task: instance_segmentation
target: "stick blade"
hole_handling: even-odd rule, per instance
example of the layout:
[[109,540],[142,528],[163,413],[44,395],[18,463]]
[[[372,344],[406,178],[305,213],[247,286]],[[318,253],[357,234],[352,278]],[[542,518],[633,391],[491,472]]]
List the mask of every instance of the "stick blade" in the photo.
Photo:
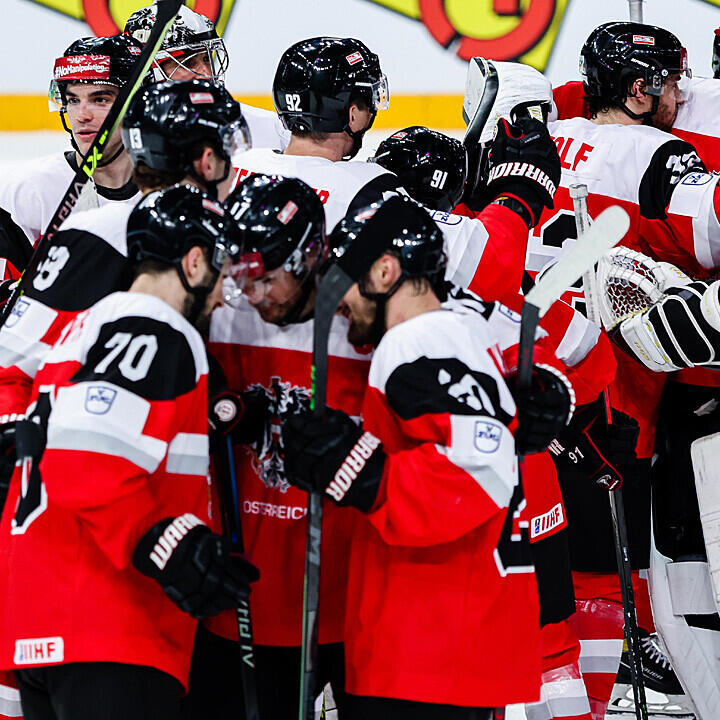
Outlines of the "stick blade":
[[619,206],[611,206],[600,214],[589,229],[557,263],[550,268],[525,298],[525,302],[537,305],[541,318],[551,305],[556,300],[577,280],[594,265],[600,258],[623,238],[630,226],[630,219],[627,212]]

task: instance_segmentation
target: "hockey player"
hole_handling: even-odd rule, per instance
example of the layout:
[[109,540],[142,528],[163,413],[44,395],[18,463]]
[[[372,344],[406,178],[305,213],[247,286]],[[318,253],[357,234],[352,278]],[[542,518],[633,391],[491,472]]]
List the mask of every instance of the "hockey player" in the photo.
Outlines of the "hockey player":
[[223,303],[222,287],[234,250],[228,242],[229,227],[220,204],[194,187],[177,186],[148,195],[128,219],[128,253],[135,276],[129,291],[110,295],[76,318],[47,358],[33,388],[32,420],[22,423],[21,458],[0,527],[3,556],[0,667],[16,669],[25,719],[80,718],[175,718],[187,679],[196,620],[235,606],[259,575],[251,562],[230,553],[225,540],[211,531],[208,498],[207,359],[199,329],[208,323],[211,311]]
[[[513,517],[521,498],[512,432],[515,403],[498,370],[494,338],[483,316],[461,306],[443,309],[445,264],[443,236],[424,210],[407,198],[395,197],[344,219],[330,237],[331,258],[356,280],[339,307],[349,322],[348,340],[352,343],[376,345],[363,407],[364,427],[360,428],[341,410],[329,410],[324,421],[315,420],[307,413],[287,418],[283,427],[286,469],[291,482],[306,490],[320,492],[337,505],[355,507],[367,515],[356,521],[352,547],[346,618],[347,718],[491,718],[492,707],[536,698],[539,688],[538,621],[532,567],[517,538],[512,562]],[[571,410],[570,395],[561,376],[548,372],[547,400],[554,399],[549,415],[562,426]],[[482,648],[493,647],[492,660]]]
[[[452,212],[462,199],[467,183],[467,153],[460,142],[440,133],[421,126],[413,126],[397,132],[382,142],[370,160],[396,174],[400,184],[411,197],[425,205],[447,238],[448,268],[447,279],[454,284],[466,288],[487,300],[495,300],[516,294],[521,286],[527,240],[520,213],[494,208],[489,211],[498,213],[499,222],[493,223],[488,212],[484,213],[482,222]],[[559,160],[556,156],[555,167],[545,166],[554,178],[559,178]],[[476,219],[478,214],[468,209],[465,213]],[[469,276],[468,271],[475,271],[474,276]]]
[[[229,56],[223,39],[219,37],[213,23],[205,16],[182,5],[174,22],[164,39],[151,68],[156,81],[169,80],[178,81],[194,79],[206,79],[222,84],[229,64]],[[264,147],[283,150],[289,142],[289,133],[282,125],[276,113],[243,103],[242,110],[251,132],[254,147]],[[136,11],[127,20],[124,31],[144,45],[155,21],[157,6],[154,4]]]
[[[647,123],[671,133],[692,144],[709,171],[720,171],[720,125],[713,110],[717,104],[720,93],[720,83],[713,81],[718,77],[716,73],[714,79],[703,77],[684,77],[681,82],[671,93],[667,87],[660,99],[660,103],[665,109],[647,117]],[[555,107],[552,119],[568,119],[574,117],[590,117],[590,110],[582,81],[571,81],[554,89],[554,97]],[[716,34],[714,44],[713,67],[715,71],[718,43]],[[638,47],[633,50],[637,55]],[[647,50],[652,54],[652,47]]]
[[[6,169],[0,187],[0,257],[8,260],[12,278],[25,268],[34,244],[45,230],[64,193],[122,86],[128,79],[140,51],[138,44],[126,35],[104,38],[83,38],[72,43],[61,57],[55,61],[50,93],[55,109],[59,109],[63,126],[70,135],[73,150],[44,157]],[[132,166],[118,131],[108,141],[103,157],[75,207],[74,212],[115,202],[135,205],[140,197],[131,177]]]
[[[73,215],[56,235],[54,242],[6,324],[0,330],[0,419],[6,424],[25,412],[33,379],[47,352],[71,319],[111,292],[127,288],[129,282],[125,230],[131,206],[127,204],[112,204],[99,209]],[[223,200],[229,184],[230,156],[241,146],[247,147],[247,132],[239,105],[224,88],[205,81],[154,84],[135,97],[124,119],[123,131],[134,166],[134,176],[143,193],[179,182],[196,186]]]
[[[299,189],[285,191],[291,182],[257,174],[240,183],[225,204],[241,228],[246,262],[251,275],[237,314],[222,310],[212,319],[211,352],[221,361],[231,387],[239,390],[246,405],[257,408],[264,418],[259,434],[239,439],[251,446],[251,452],[238,460],[238,482],[243,504],[243,530],[249,551],[257,558],[263,574],[252,608],[259,669],[266,655],[269,666],[283,662],[293,686],[283,693],[276,692],[277,673],[272,674],[266,697],[277,716],[295,714],[298,693],[293,689],[299,668],[303,555],[305,544],[305,498],[289,486],[282,464],[282,444],[278,432],[280,418],[307,406],[309,399],[315,259],[318,239],[325,231],[319,227],[320,218],[308,219],[303,207],[309,203],[323,210],[322,195],[318,206]],[[345,558],[353,518],[328,512],[325,522],[324,554],[319,629],[321,656],[342,660],[343,619],[346,578]],[[358,414],[366,381],[368,348],[355,348],[345,340],[346,331],[340,318],[335,322],[330,348],[331,363],[343,368],[343,381],[329,386],[330,402],[352,414]],[[497,204],[490,205],[480,218],[489,218],[486,233],[504,232],[502,217],[521,225],[509,231],[526,233],[527,226],[516,211],[502,205],[502,193]],[[530,166],[544,141],[539,137],[516,150]],[[470,279],[476,275],[476,265],[482,258],[469,253],[462,271]],[[516,192],[532,198],[533,188],[519,179]],[[210,628],[227,638],[232,638],[233,626]],[[223,653],[222,646],[235,653],[235,646],[211,639],[218,644],[217,657]],[[342,691],[342,676],[334,675],[330,680]],[[284,593],[276,591],[282,581]],[[334,692],[341,706],[344,699]],[[330,217],[325,203],[324,218]]]
[[[550,123],[550,130],[560,150],[564,170],[554,212],[546,214],[530,241],[528,269],[537,272],[565,247],[563,238],[575,236],[572,206],[567,189],[571,183],[583,182],[589,187],[588,207],[591,217],[611,203],[620,203],[631,213],[632,227],[624,242],[650,251],[655,257],[675,262],[685,269],[703,275],[714,267],[720,235],[715,206],[717,178],[707,174],[692,145],[642,124],[659,115],[673,117],[677,103],[677,83],[686,71],[685,51],[673,34],[654,26],[609,22],[592,32],[582,51],[586,94],[590,101],[591,120],[577,118]],[[601,715],[612,685],[621,647],[621,617],[619,596],[612,572],[615,567],[610,520],[602,504],[592,502],[578,478],[591,470],[586,462],[572,463],[564,455],[559,460],[572,532],[578,532],[573,543],[575,569],[585,573],[577,576],[576,590],[580,609],[604,613],[608,628],[595,637],[586,635],[580,666],[601,671],[584,674],[589,691],[595,696],[597,715]],[[654,425],[664,378],[647,371],[627,354],[618,351],[618,378],[610,390],[613,406],[640,421],[639,458],[623,488],[629,522],[631,557],[635,568],[647,567],[649,560],[649,467],[654,448]],[[593,632],[593,614],[579,613],[577,619],[581,632]],[[615,623],[615,652],[608,654],[609,641]],[[589,660],[595,647],[603,660]],[[607,582],[595,571],[607,571]]]

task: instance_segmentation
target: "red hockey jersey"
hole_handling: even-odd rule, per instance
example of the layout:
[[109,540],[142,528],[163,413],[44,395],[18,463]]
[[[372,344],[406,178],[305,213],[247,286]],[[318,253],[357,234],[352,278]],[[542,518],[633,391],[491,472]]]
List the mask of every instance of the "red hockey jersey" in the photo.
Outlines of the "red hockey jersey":
[[[223,308],[214,313],[211,328],[210,352],[222,364],[229,386],[237,390],[260,389],[268,396],[270,410],[259,443],[236,450],[237,475],[245,550],[261,570],[261,578],[253,587],[251,606],[255,643],[262,645],[298,646],[301,642],[303,583],[306,530],[307,493],[289,485],[284,474],[281,423],[283,419],[308,407],[310,399],[313,321],[279,327],[265,322],[250,305],[244,302],[240,309]],[[322,564],[319,615],[319,640],[323,643],[342,641],[350,535],[357,511],[326,503],[323,518]],[[333,322],[329,343],[328,404],[359,417],[370,359],[369,353],[356,350],[347,341],[347,321],[337,315]],[[229,614],[207,622],[210,629],[227,637],[237,637],[235,618]]]
[[160,519],[191,513],[204,522],[210,522],[207,421],[207,360],[201,335],[178,313],[157,297],[136,293],[114,293],[77,317],[45,360],[33,387],[36,415],[47,418],[47,444],[37,474],[23,488],[16,470],[0,526],[0,669],[89,661],[111,661],[156,667],[187,684],[196,621],[178,609],[154,580],[141,575],[130,562],[137,540]]
[[7,321],[0,329],[0,422],[4,422],[16,415],[21,415],[29,404],[32,382],[47,353],[60,336],[63,329],[77,314],[112,292],[129,286],[129,272],[126,255],[126,224],[133,206],[123,203],[113,203],[94,210],[72,214],[54,238],[53,245],[33,278],[28,278],[27,289],[15,305]]
[[520,528],[516,519],[523,502],[511,429],[515,414],[514,401],[500,374],[501,355],[482,315],[460,306],[423,314],[390,329],[374,354],[363,408],[364,428],[379,437],[388,456],[378,498],[372,512],[358,518],[352,545],[346,621],[346,688],[350,693],[467,706],[500,706],[510,703],[536,700],[539,696],[540,660],[537,588],[527,540],[527,527]]

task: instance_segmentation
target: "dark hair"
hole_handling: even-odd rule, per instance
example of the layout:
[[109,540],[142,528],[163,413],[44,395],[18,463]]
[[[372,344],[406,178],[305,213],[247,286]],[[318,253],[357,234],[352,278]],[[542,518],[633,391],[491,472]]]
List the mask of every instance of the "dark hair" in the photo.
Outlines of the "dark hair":
[[[605,97],[591,95],[587,93],[587,88],[585,88],[586,92],[584,99],[589,105],[590,117],[594,118],[599,114],[620,106],[617,102]],[[630,96],[633,84],[639,79],[643,79],[641,75],[634,76],[626,74],[623,80],[624,101]]]
[[[184,170],[180,169],[172,171],[157,170],[149,167],[144,162],[139,161],[133,170],[133,181],[138,187],[142,191],[165,188],[181,182],[188,173]],[[192,162],[200,158],[206,148],[211,148],[216,154],[222,155],[215,142],[208,140],[200,140],[191,147],[189,155]]]
[[[315,142],[322,142],[330,138],[333,133],[327,132],[322,132],[296,128],[292,130],[292,135],[297,137],[310,139]],[[358,96],[350,100],[350,105],[355,105],[361,110],[368,110],[369,108],[367,103],[363,98]]]

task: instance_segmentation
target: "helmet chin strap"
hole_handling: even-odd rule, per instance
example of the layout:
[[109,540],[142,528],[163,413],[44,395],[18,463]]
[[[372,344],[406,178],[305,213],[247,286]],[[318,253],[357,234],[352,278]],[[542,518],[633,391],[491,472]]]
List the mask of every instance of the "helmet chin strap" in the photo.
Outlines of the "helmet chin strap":
[[371,116],[369,124],[364,129],[356,131],[352,130],[349,123],[345,125],[342,131],[348,134],[352,140],[353,144],[348,155],[343,156],[343,160],[349,160],[354,158],[358,153],[360,151],[365,133],[372,127],[377,113],[373,112]]
[[183,268],[181,260],[177,260],[173,265],[177,272],[184,289],[192,296],[192,302],[188,311],[185,317],[194,326],[205,306],[207,298],[214,287],[220,272],[213,269],[211,271],[212,281],[207,285],[191,286],[188,281]]
[[400,276],[389,290],[384,293],[377,293],[367,292],[365,284],[367,277],[358,282],[358,288],[362,297],[374,301],[376,304],[375,316],[370,330],[371,336],[370,341],[376,348],[380,341],[387,330],[386,323],[386,306],[388,301],[395,293],[406,279],[406,275],[403,271]]
[[649,125],[651,119],[657,112],[659,105],[659,96],[655,95],[651,95],[652,101],[652,107],[650,111],[642,113],[636,113],[630,110],[624,102],[619,104],[620,109],[631,118],[635,120],[642,120]]
[[[79,148],[76,142],[72,131],[67,122],[65,109],[60,111],[62,125],[66,132],[70,134],[71,140],[71,145],[76,152],[82,157],[84,156],[82,152]],[[117,150],[109,159],[104,159],[96,165],[98,168],[105,167],[109,165],[118,158],[125,148],[121,141]]]
[[207,179],[195,170],[194,166],[191,162],[187,169],[188,175],[194,178],[207,193],[217,200],[218,196],[218,185],[227,179],[229,175],[231,164],[231,159],[226,156],[222,156],[225,164],[225,169],[221,177],[213,180]]

